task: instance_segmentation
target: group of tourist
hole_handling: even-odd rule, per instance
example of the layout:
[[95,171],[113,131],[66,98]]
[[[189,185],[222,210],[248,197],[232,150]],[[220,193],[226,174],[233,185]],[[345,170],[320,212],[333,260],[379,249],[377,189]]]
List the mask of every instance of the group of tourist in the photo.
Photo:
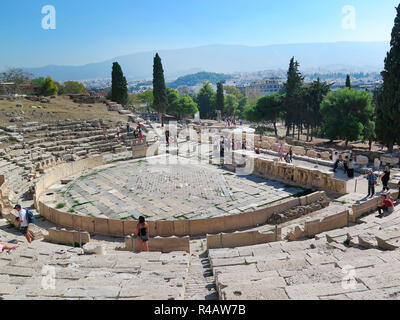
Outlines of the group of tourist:
[[225,126],[230,127],[233,125],[234,126],[236,126],[236,120],[231,118],[232,117],[224,117],[223,120],[225,122]]
[[284,148],[283,143],[280,143],[280,145],[278,151],[279,161],[284,161],[287,163],[292,163],[293,161],[293,150],[292,146],[289,147],[289,151],[285,154],[284,153]]
[[347,155],[343,157],[343,155],[338,155],[338,152],[335,152],[334,156],[333,154],[334,170],[332,171],[336,172],[336,171],[340,166],[344,171],[344,172],[350,179],[354,178],[354,162],[352,157]]
[[246,143],[245,141],[235,140],[237,139],[226,138],[222,136],[223,137],[217,138],[215,138],[213,144],[213,150],[215,154],[219,151],[221,157],[224,157],[226,150],[226,152],[230,152],[241,149],[245,150],[246,148]]
[[[126,126],[127,137],[133,135],[134,138],[137,139],[143,140],[143,136],[142,127],[141,123],[138,123],[137,128],[132,130],[132,129],[129,123],[127,123]],[[120,140],[121,133],[121,129],[119,125],[117,125],[116,128],[116,133],[115,138],[118,140]],[[109,136],[108,131],[106,127],[103,127],[103,138],[106,140],[108,140]]]
[[[368,197],[373,197],[375,194],[375,187],[378,183],[378,177],[374,174],[372,169],[370,169],[366,178],[368,182]],[[390,167],[386,166],[384,171],[379,177],[382,183],[383,187],[382,192],[388,191],[391,189],[387,186],[390,180],[390,174],[391,176]],[[400,183],[399,186],[400,187]],[[400,192],[400,188],[399,189]]]

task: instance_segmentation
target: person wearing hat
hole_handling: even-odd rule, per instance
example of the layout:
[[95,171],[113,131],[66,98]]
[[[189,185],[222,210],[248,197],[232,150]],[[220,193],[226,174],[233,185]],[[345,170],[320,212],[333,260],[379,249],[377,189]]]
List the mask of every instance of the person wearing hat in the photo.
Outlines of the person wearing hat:
[[22,209],[21,205],[18,204],[13,208],[18,211],[19,215],[19,216],[17,219],[20,225],[20,229],[22,233],[26,238],[29,244],[30,243],[31,243],[33,239],[29,231],[29,222],[27,218],[27,213],[25,209]]
[[368,181],[368,196],[373,197],[375,194],[375,186],[377,183],[377,178],[373,172],[372,170],[369,170],[368,174],[366,178]]

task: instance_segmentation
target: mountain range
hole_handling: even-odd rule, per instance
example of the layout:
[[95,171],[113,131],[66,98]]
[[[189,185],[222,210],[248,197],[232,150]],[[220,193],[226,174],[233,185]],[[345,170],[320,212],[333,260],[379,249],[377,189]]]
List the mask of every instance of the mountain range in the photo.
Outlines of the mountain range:
[[[390,47],[389,42],[333,42],[329,43],[286,44],[250,47],[238,45],[212,45],[190,48],[158,51],[162,59],[166,78],[171,80],[181,76],[203,71],[223,73],[244,72],[253,72],[263,70],[287,69],[290,58],[294,56],[299,62],[301,71],[306,72],[378,72],[382,70],[386,53]],[[38,76],[50,76],[57,81],[99,79],[107,79],[111,77],[112,63],[118,60],[126,77],[133,80],[152,78],[153,58],[157,51],[153,51],[140,52],[113,58],[102,62],[76,66],[50,65],[37,68],[22,68]]]

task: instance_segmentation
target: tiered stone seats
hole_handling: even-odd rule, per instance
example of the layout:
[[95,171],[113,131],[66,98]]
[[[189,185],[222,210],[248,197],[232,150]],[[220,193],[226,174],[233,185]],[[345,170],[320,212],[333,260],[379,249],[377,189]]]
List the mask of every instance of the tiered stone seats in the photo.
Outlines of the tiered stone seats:
[[298,300],[311,299],[315,300],[338,299],[400,299],[400,250],[386,252],[374,249],[370,250],[362,250],[358,248],[348,248],[342,245],[334,244],[328,244],[325,239],[296,242],[280,242],[234,249],[220,249],[210,250],[209,255],[220,299],[227,300],[246,300],[250,299],[273,300],[294,299]]
[[[71,247],[49,243],[42,241],[36,241],[28,245],[22,236],[11,231],[3,231],[6,225],[4,220],[0,220],[0,240],[7,243],[11,240],[17,240],[21,247],[8,254],[6,252],[0,253],[0,299],[11,300],[23,300],[27,298],[35,300],[58,299],[119,299],[178,300],[184,297],[189,261],[189,255],[184,252],[175,252],[164,254],[158,252],[135,254],[130,252],[116,251],[112,248],[107,248],[105,255],[80,255],[80,249],[71,249]],[[48,279],[47,283],[49,287],[43,287],[43,278],[46,274]],[[50,278],[53,273],[55,278]],[[53,282],[55,287],[50,287]]]

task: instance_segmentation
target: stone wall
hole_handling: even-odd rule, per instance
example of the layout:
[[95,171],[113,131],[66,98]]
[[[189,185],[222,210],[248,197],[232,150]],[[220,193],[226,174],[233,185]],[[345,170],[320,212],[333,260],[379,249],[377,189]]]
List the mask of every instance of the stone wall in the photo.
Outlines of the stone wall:
[[218,235],[207,235],[207,249],[228,248],[233,248],[247,246],[262,244],[272,242],[281,241],[281,228],[278,228],[276,234],[275,232],[261,233],[257,231],[242,232],[238,232],[227,234],[222,233]]
[[330,173],[322,172],[318,170],[275,161],[270,159],[253,157],[253,159],[249,159],[246,161],[254,161],[254,174],[268,179],[269,178],[276,179],[291,184],[298,185],[304,187],[321,189],[327,191],[332,191],[341,194],[347,194],[347,185],[346,181],[340,180],[334,178],[334,173]]
[[[79,232],[74,230],[59,229],[55,228],[52,228],[48,229],[48,235],[45,235],[45,240],[51,242],[61,244],[70,245],[74,246],[76,244],[80,243],[79,234]],[[90,236],[88,232],[81,231],[81,239],[82,245],[83,245],[90,242]]]
[[344,210],[337,213],[323,218],[305,222],[304,232],[307,237],[313,237],[318,234],[328,231],[343,228],[348,226],[349,220],[349,210]]
[[[190,253],[190,239],[188,235],[184,237],[172,237],[166,238],[158,237],[149,239],[149,250],[157,252],[167,253],[179,251],[184,251]],[[125,239],[125,250],[130,251],[138,251],[139,247],[139,240],[128,235]]]

